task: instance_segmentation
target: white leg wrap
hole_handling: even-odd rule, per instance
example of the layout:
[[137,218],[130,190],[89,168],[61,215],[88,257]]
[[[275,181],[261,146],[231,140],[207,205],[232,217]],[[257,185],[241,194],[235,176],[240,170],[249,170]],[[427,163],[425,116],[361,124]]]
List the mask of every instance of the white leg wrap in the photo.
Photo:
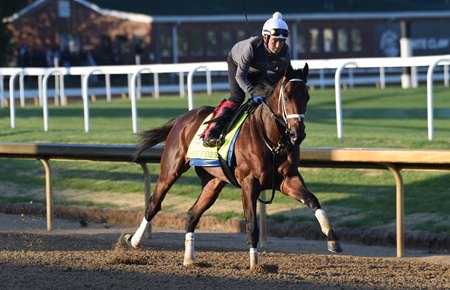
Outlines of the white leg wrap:
[[250,269],[254,269],[258,263],[258,257],[257,248],[250,248],[249,255],[250,253]]
[[324,210],[320,209],[318,209],[315,211],[315,215],[320,224],[322,231],[325,235],[329,235],[328,234],[331,229],[331,226],[327,216]]
[[144,217],[139,227],[136,231],[131,240],[131,244],[133,247],[134,248],[140,248],[143,242],[145,233],[149,222],[147,221],[145,217]]
[[185,238],[185,251],[183,264],[184,266],[192,264],[195,262],[195,258],[194,241],[195,239],[193,231],[188,233],[186,233]]

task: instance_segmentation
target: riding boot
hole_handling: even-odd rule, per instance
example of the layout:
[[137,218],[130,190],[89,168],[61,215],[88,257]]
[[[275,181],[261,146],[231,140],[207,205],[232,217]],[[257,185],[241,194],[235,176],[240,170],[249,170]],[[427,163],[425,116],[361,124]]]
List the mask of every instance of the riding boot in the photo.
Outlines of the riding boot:
[[239,105],[239,104],[229,101],[224,99],[216,108],[213,113],[211,120],[207,121],[208,125],[204,132],[200,136],[203,140],[203,145],[207,147],[219,147],[224,143],[224,139],[221,134],[225,126],[234,114]]

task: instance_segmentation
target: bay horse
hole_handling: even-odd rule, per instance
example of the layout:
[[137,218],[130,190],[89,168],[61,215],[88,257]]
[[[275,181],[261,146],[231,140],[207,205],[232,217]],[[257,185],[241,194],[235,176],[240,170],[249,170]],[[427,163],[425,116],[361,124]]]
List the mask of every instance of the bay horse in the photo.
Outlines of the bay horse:
[[[260,192],[269,189],[276,190],[301,202],[311,209],[319,222],[322,231],[327,237],[328,250],[332,252],[342,251],[339,241],[326,214],[315,195],[309,191],[298,169],[301,143],[305,137],[305,114],[309,97],[307,79],[309,68],[306,63],[303,69],[293,69],[290,64],[283,75],[279,80],[269,85],[265,80],[255,87],[264,98],[261,105],[257,106],[244,123],[235,142],[235,164],[231,169],[242,190],[242,200],[246,226],[247,243],[250,249],[250,269],[254,269],[258,262],[257,248],[259,237],[259,231],[256,212]],[[206,106],[189,111],[160,127],[142,132],[140,146],[135,156],[137,158],[144,150],[164,141],[165,145],[161,158],[159,177],[141,223],[134,235],[129,234],[125,236],[125,241],[134,248],[139,248],[142,244],[148,224],[159,211],[166,194],[179,177],[190,168],[190,160],[187,154],[189,144],[206,117],[212,112],[214,108]],[[202,189],[198,199],[188,211],[185,226],[185,249],[183,265],[189,265],[195,263],[194,240],[194,232],[203,213],[213,205],[222,189],[229,182],[221,167],[205,167],[195,166],[195,170],[201,181]]]

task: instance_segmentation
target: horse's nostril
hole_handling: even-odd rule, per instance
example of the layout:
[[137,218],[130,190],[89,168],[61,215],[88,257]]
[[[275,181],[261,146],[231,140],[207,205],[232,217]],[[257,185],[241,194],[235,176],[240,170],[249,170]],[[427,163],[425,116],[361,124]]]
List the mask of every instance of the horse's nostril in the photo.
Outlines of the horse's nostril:
[[295,133],[291,133],[290,136],[290,140],[293,145],[296,145],[298,138],[297,134]]
[[301,134],[291,133],[290,136],[290,140],[293,145],[300,145],[306,137],[306,133],[304,132],[299,133]]

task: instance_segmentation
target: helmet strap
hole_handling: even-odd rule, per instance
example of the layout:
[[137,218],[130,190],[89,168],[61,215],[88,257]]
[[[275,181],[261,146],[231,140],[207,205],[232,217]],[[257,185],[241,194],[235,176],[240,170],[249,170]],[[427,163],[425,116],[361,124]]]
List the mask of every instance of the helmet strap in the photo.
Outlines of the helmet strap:
[[266,48],[268,49],[268,44],[271,36],[267,34],[266,35],[267,37],[264,43],[265,43]]
[[269,48],[269,41],[271,36],[269,35],[267,35],[267,39],[264,41],[264,45],[267,52],[273,55],[275,55]]

